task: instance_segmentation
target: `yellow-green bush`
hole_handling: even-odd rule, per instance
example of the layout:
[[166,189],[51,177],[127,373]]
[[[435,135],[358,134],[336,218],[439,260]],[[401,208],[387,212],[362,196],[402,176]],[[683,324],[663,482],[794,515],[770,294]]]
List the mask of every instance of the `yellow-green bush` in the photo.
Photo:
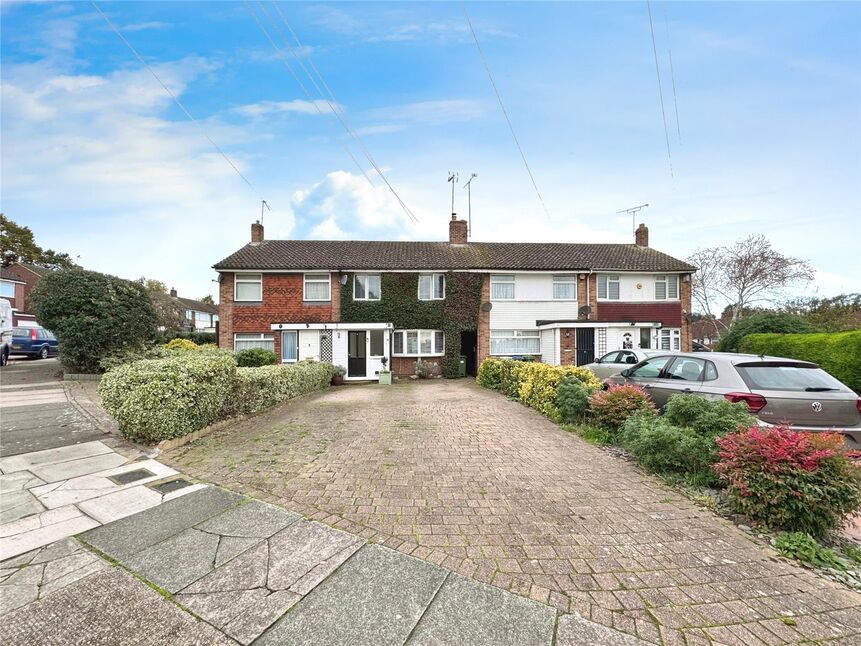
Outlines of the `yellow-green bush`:
[[200,349],[200,346],[190,340],[181,338],[174,338],[163,346],[168,350],[187,351],[195,351]]
[[258,412],[272,407],[290,399],[317,390],[321,390],[329,386],[333,375],[333,365],[327,362],[301,361],[293,364],[268,365],[257,367],[239,367],[236,372],[232,396],[224,412],[226,415]]
[[588,387],[600,388],[601,382],[589,369],[573,366],[560,366],[541,363],[490,358],[481,363],[476,381],[482,386],[502,392],[537,410],[555,421],[561,421],[561,415],[556,404],[559,384],[564,379],[568,377],[576,379]]

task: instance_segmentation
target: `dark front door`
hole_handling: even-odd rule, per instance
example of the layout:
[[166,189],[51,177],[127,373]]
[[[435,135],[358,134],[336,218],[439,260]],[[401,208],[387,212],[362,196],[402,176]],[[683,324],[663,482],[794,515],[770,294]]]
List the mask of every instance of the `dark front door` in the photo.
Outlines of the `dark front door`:
[[460,354],[466,357],[466,370],[468,375],[475,375],[477,368],[476,364],[477,354],[477,333],[474,329],[469,331],[462,331],[460,335]]
[[594,340],[594,328],[576,328],[576,365],[580,366],[592,363],[595,357]]
[[348,331],[348,377],[363,377],[367,376],[366,337],[366,331]]

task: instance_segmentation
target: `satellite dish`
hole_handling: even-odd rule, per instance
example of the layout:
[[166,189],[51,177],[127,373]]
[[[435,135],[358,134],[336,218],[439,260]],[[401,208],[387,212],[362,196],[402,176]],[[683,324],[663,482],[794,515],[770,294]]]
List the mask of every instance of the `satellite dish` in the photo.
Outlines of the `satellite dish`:
[[491,302],[484,302],[486,303],[482,303],[481,308],[480,308],[482,312],[489,312],[491,311],[493,306]]
[[342,286],[346,286],[349,278],[347,274],[343,274],[340,279],[340,282]]
[[591,313],[591,307],[587,305],[588,306],[581,306],[578,310],[578,315],[582,318],[588,317]]

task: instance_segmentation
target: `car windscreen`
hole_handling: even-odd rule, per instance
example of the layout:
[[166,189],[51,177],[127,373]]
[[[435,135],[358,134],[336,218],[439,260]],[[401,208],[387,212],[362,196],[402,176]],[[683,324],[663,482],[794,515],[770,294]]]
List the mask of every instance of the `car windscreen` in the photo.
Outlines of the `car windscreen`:
[[13,330],[13,336],[18,337],[30,337],[32,328],[19,327],[15,327]]
[[760,364],[747,364],[735,366],[740,375],[749,388],[753,390],[770,390],[804,392],[812,392],[845,391],[847,387],[819,367],[809,364],[790,364],[764,363]]

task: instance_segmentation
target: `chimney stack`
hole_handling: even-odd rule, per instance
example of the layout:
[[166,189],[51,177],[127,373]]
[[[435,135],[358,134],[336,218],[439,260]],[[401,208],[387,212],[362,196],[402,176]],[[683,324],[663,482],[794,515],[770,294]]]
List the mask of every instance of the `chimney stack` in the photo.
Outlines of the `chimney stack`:
[[452,213],[452,218],[449,224],[449,241],[451,245],[467,244],[468,240],[468,223],[464,220],[458,220],[456,214]]
[[177,297],[177,291],[175,288],[171,288],[169,294],[170,292],[170,297],[175,298]]
[[635,245],[643,247],[649,247],[649,234],[648,227],[641,222],[635,232]]
[[259,220],[251,225],[251,240],[252,244],[256,243],[260,243],[264,241],[264,228]]

